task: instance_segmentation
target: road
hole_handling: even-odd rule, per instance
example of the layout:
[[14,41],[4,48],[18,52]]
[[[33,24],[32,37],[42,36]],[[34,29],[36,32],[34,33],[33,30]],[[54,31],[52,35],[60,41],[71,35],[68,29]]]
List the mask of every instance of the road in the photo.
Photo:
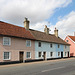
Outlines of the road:
[[0,66],[0,75],[75,75],[75,58],[68,58],[70,59],[66,59],[52,60],[39,62],[27,63],[18,64],[10,65]]

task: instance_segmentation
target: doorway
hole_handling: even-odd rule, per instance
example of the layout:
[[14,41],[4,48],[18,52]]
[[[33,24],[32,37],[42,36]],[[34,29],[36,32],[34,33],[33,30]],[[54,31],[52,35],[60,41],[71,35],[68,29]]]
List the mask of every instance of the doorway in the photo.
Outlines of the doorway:
[[43,52],[43,55],[45,61],[46,59],[46,52]]
[[61,52],[61,58],[63,58],[63,52]]
[[68,58],[69,56],[69,51],[68,53]]
[[24,52],[19,52],[19,61],[22,63],[24,61],[24,57],[23,59],[24,55]]

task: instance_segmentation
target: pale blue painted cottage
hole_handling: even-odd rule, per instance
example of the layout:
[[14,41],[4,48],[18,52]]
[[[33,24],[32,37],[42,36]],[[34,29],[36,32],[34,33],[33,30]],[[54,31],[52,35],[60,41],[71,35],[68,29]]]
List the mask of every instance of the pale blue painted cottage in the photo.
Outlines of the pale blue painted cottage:
[[42,32],[34,30],[30,30],[30,31],[35,38],[36,39],[35,44],[35,59],[42,59],[46,60],[47,59],[58,58],[69,57],[70,53],[70,48],[69,47],[70,45],[63,40],[58,36],[58,31],[55,27],[54,34],[49,34],[49,27],[48,29],[46,25],[44,31],[45,32]]

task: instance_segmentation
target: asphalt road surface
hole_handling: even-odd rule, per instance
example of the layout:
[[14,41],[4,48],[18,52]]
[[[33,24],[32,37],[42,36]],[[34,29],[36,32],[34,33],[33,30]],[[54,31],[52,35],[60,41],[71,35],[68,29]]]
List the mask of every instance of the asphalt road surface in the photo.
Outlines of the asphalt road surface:
[[0,66],[0,75],[75,75],[75,58],[68,58],[70,59],[65,59],[53,60],[38,62],[28,63],[18,64],[10,65]]

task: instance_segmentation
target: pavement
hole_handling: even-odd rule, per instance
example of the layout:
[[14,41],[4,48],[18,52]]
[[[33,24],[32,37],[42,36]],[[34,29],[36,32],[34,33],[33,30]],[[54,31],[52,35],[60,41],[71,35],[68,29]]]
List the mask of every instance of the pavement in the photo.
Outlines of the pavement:
[[63,59],[53,60],[43,61],[28,63],[22,63],[18,64],[4,65],[0,65],[0,75],[75,75],[75,58],[66,58],[68,59]]

